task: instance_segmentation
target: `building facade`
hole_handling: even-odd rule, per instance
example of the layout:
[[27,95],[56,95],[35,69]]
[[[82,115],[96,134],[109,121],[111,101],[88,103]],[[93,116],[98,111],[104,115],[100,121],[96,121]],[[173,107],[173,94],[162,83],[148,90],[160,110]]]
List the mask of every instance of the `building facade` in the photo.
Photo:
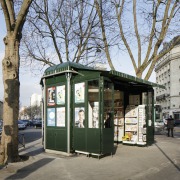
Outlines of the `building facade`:
[[[156,83],[163,85],[167,88],[165,89],[156,88],[155,92],[156,98],[156,104],[160,104],[162,106],[162,110],[164,118],[166,118],[170,115],[172,115],[175,119],[180,120],[180,44],[177,44],[172,50],[161,58],[156,64],[155,70],[156,74]],[[162,51],[170,44],[166,43]],[[172,43],[172,42],[173,41],[169,42]]]
[[40,106],[41,105],[42,97],[41,95],[34,93],[33,95],[32,93],[30,104],[32,106]]

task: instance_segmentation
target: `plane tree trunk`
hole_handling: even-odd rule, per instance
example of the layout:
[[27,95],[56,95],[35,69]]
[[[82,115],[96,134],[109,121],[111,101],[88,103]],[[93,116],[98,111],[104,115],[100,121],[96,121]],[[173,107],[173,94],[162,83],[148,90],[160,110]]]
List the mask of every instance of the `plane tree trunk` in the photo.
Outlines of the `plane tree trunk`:
[[18,151],[18,126],[17,124],[19,108],[19,84],[20,86],[19,79],[19,41],[21,41],[12,36],[14,35],[9,35],[4,38],[5,48],[5,56],[2,62],[4,90],[4,94],[3,115],[3,123],[4,121],[3,128],[4,128],[2,133],[0,158],[1,162],[0,163],[13,162],[17,161],[19,160]]
[[[5,49],[5,55],[2,61],[3,81],[4,86],[3,115],[3,129],[0,146],[0,164],[4,164],[10,162],[14,162],[19,161],[18,148],[18,125],[17,123],[19,111],[19,89],[20,85],[19,78],[19,66],[20,60],[19,53],[19,49],[21,38],[22,31],[29,8],[33,0],[24,0],[21,5],[15,1],[0,0],[0,4],[3,11],[5,20],[7,33],[4,39]],[[19,7],[19,12],[15,12],[15,6]]]

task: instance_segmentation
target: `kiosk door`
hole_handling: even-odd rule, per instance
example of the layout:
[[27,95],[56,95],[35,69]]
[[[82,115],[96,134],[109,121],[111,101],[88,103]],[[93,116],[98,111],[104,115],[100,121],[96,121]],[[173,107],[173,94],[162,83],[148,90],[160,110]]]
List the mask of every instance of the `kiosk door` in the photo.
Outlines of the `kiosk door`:
[[86,152],[86,135],[87,127],[86,114],[87,109],[85,107],[85,82],[81,82],[79,83],[75,83],[74,86],[74,104],[73,129],[73,148],[75,151],[79,151]]
[[148,144],[152,144],[154,141],[154,115],[153,117],[154,111],[153,106],[152,106],[154,102],[153,101],[154,97],[153,90],[149,90],[148,93],[148,97],[147,101],[148,99],[147,106],[147,142]]
[[98,154],[102,153],[101,152],[100,143],[101,142],[100,139],[100,118],[100,92],[101,92],[99,88],[99,80],[90,80],[89,82],[88,80],[87,97],[88,116],[88,120],[87,137],[87,151],[91,153]]

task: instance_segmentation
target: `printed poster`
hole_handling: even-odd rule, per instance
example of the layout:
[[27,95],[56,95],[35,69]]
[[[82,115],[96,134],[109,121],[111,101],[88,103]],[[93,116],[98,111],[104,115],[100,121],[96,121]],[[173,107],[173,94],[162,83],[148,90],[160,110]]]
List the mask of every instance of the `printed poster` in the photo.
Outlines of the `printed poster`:
[[86,127],[85,126],[85,108],[83,107],[79,107],[75,108],[75,127],[82,128]]
[[47,89],[47,102],[48,106],[52,106],[55,105],[55,87],[51,87]]
[[47,111],[47,126],[55,126],[55,108],[48,108]]
[[84,102],[85,98],[85,83],[84,82],[82,83],[75,84],[75,103],[80,103]]
[[57,104],[60,105],[61,104],[65,104],[65,85],[61,86],[57,86],[56,89],[56,90]]
[[57,117],[57,126],[60,127],[65,127],[65,107],[61,107],[56,109],[57,111],[57,115],[56,113]]

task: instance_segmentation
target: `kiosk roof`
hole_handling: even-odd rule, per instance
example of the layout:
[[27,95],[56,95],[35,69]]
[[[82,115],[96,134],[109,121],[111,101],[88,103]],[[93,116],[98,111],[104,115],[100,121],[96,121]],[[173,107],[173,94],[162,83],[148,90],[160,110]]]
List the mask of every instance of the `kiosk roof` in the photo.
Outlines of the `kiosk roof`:
[[159,84],[144,80],[140,78],[138,78],[134,76],[129,75],[118,71],[112,70],[109,71],[105,70],[94,69],[94,68],[83,65],[78,63],[70,62],[66,62],[61,64],[55,65],[46,69],[42,78],[44,78],[69,72],[73,73],[78,74],[78,70],[96,71],[97,73],[97,71],[109,77],[113,77],[120,80],[125,81],[129,83],[133,83],[142,84],[154,87],[157,87],[165,89],[165,86]]

